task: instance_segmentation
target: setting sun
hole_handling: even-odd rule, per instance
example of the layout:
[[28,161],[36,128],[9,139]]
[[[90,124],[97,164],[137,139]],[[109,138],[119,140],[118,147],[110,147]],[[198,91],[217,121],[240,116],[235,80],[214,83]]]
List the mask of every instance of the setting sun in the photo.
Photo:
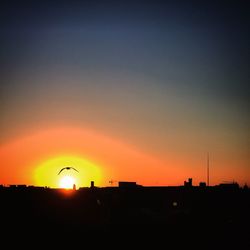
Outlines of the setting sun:
[[75,179],[73,177],[69,176],[65,176],[61,178],[59,185],[61,188],[70,189],[72,189],[74,184],[75,184]]
[[[91,181],[94,181],[96,185],[100,185],[101,177],[102,177],[100,168],[98,166],[91,162],[82,158],[73,156],[61,156],[57,157],[44,161],[43,163],[39,164],[35,171],[34,176],[36,185],[41,186],[46,186],[54,188],[64,188],[68,189],[73,188],[74,183],[77,188],[86,186],[90,186]],[[66,166],[74,166],[73,168],[67,169],[61,172],[59,171]],[[74,168],[77,170],[75,172]]]

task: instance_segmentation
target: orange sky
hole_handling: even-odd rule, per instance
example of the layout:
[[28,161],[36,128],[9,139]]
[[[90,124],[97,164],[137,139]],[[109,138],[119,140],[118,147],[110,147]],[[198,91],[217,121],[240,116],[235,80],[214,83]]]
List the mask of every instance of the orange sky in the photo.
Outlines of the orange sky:
[[[36,185],[34,174],[35,170],[42,164],[48,160],[63,156],[76,157],[89,161],[99,168],[102,174],[99,186],[109,186],[109,180],[122,181],[135,181],[139,184],[146,185],[182,185],[184,180],[192,176],[196,186],[201,181],[206,181],[206,154],[193,157],[192,153],[184,155],[180,157],[176,154],[170,154],[161,157],[144,152],[134,146],[122,142],[116,139],[100,134],[93,130],[70,127],[61,127],[34,132],[33,134],[20,137],[12,141],[2,144],[0,148],[1,168],[1,176],[0,182],[3,184],[21,184]],[[224,180],[234,180],[243,183],[247,181],[244,171],[235,171],[235,164],[244,165],[239,159],[230,159],[229,163],[221,154],[219,158],[215,155],[212,155],[210,160],[211,172],[211,179],[210,184],[214,185]],[[79,186],[89,186],[91,183],[80,183]],[[47,186],[46,179],[42,185]],[[232,165],[229,165],[225,166],[225,162]],[[55,175],[55,187],[57,185]],[[234,175],[239,179],[233,179]],[[215,170],[219,166],[219,170]],[[95,175],[92,179],[95,180]]]
[[35,168],[47,160],[62,156],[76,156],[91,161],[101,169],[103,173],[101,185],[109,185],[109,180],[119,180],[136,181],[147,184],[154,184],[158,181],[162,183],[167,180],[162,176],[166,176],[168,169],[163,168],[164,163],[153,157],[147,155],[130,146],[108,137],[99,134],[93,131],[73,128],[61,128],[42,131],[40,131],[32,135],[23,137],[9,143],[3,144],[0,150],[0,155],[3,165],[2,169],[1,182],[6,184],[9,183],[34,183],[32,174]]

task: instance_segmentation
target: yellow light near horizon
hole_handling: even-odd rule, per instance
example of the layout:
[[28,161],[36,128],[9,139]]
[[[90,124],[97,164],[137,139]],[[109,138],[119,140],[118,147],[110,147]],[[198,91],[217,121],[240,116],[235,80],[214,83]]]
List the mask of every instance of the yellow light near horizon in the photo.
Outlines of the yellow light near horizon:
[[69,176],[65,176],[61,178],[59,185],[61,188],[68,189],[72,189],[74,184],[75,184],[75,179],[73,177]]
[[[34,173],[35,185],[40,186],[45,186],[53,188],[63,187],[62,185],[68,186],[69,184],[71,189],[75,183],[76,188],[90,186],[91,181],[94,181],[96,186],[100,185],[102,175],[100,168],[93,163],[87,160],[83,159],[79,157],[71,156],[60,156],[44,161],[43,163],[39,164]],[[74,167],[77,171],[71,169],[67,170],[67,169],[63,170],[59,175],[61,169],[69,166]],[[72,179],[74,181],[71,183]]]

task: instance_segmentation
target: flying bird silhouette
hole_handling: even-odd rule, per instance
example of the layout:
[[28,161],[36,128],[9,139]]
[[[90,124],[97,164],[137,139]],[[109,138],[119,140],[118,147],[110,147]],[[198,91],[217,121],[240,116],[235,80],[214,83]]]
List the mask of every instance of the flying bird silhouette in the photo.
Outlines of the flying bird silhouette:
[[78,170],[72,167],[66,167],[62,168],[59,172],[58,175],[64,170],[66,169],[67,170],[73,169],[74,170],[78,172],[80,172]]

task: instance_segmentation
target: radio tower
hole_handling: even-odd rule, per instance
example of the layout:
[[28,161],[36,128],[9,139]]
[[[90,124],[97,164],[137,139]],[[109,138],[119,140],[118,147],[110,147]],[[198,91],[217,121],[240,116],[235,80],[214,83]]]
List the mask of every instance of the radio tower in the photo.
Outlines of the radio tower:
[[209,153],[207,153],[207,186],[209,186]]

